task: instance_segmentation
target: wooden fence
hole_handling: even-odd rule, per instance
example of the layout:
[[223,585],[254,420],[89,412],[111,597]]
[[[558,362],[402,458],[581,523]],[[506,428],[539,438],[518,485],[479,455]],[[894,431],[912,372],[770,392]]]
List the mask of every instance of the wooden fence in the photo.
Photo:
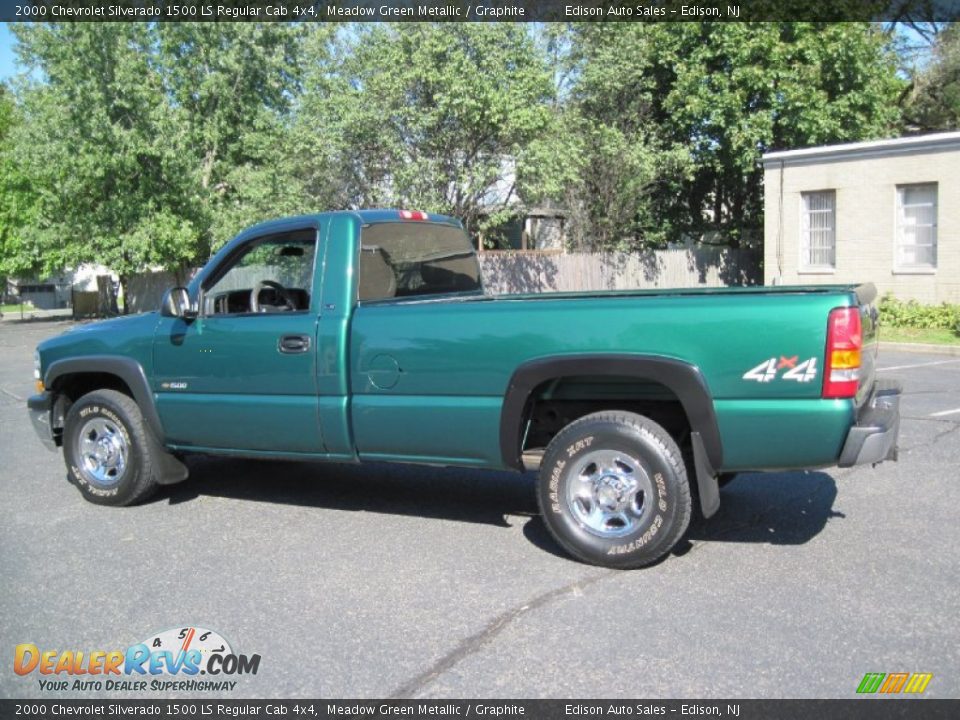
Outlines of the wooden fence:
[[714,287],[761,284],[763,277],[760,252],[750,250],[702,248],[666,250],[630,254],[620,253],[605,254],[529,252],[485,252],[480,255],[484,281],[489,292],[495,294],[561,291],[655,288]]
[[[164,292],[168,289],[177,285],[177,280],[174,273],[163,271],[144,273],[130,277],[126,285],[124,301],[128,312],[135,313],[155,310],[159,308]],[[191,278],[197,270],[192,270],[189,274]]]

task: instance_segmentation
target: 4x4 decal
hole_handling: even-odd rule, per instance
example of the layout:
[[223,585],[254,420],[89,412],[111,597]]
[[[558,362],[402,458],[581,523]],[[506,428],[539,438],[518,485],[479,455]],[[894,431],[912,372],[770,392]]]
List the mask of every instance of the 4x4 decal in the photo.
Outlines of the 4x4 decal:
[[799,356],[786,357],[781,355],[778,362],[777,357],[772,357],[749,370],[743,375],[741,379],[765,383],[770,382],[777,378],[778,373],[782,369],[786,370],[779,378],[783,380],[790,380],[798,382],[809,382],[817,377],[817,359],[814,357],[798,363]]

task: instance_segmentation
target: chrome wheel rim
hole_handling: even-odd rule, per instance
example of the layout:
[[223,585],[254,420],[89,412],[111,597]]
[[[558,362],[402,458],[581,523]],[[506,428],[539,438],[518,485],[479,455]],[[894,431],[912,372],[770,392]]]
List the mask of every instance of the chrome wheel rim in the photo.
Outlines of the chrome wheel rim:
[[103,487],[112,486],[118,483],[127,465],[129,450],[125,436],[117,424],[98,416],[85,422],[77,436],[75,455],[78,459],[80,472],[89,483]]
[[566,496],[568,506],[575,519],[586,531],[603,538],[616,538],[631,534],[637,530],[646,519],[654,502],[652,482],[638,459],[626,453],[612,450],[598,450],[586,454],[572,469],[567,483]]

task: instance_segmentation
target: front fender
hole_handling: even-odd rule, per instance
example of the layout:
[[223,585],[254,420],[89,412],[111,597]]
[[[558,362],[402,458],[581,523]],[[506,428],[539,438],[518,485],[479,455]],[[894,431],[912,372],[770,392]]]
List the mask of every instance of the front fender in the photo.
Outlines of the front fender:
[[73,358],[65,358],[51,363],[44,377],[44,386],[55,391],[59,380],[71,375],[87,373],[103,373],[113,375],[122,380],[130,390],[144,418],[156,439],[162,443],[165,435],[144,370],[140,364],[131,358],[102,355],[92,355]]

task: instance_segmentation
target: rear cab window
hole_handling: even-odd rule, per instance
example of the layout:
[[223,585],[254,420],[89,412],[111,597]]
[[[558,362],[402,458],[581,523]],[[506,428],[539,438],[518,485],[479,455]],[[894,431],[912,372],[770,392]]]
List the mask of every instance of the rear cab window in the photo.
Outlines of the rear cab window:
[[450,225],[421,222],[383,222],[369,225],[362,229],[359,265],[358,298],[361,302],[398,298],[440,295],[483,293],[479,265],[471,243],[461,228]]

